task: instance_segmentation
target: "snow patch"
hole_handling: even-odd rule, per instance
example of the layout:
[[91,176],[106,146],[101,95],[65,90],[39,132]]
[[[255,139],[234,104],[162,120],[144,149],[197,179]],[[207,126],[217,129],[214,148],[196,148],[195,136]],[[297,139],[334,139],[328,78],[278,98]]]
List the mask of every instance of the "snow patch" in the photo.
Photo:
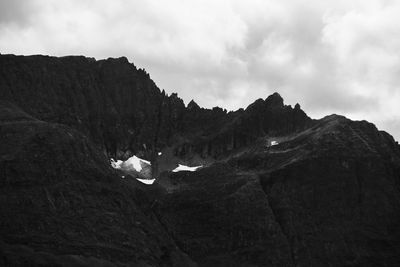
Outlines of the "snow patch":
[[188,171],[189,171],[193,172],[202,167],[202,165],[193,167],[186,166],[181,164],[178,164],[178,167],[171,171],[173,172]]
[[154,183],[155,179],[141,179],[137,178],[137,180],[145,184],[149,184],[150,185]]
[[[151,162],[148,161],[140,158],[134,155],[125,161],[119,160],[115,161],[115,160],[111,158],[110,163],[111,161],[111,166],[116,169],[118,169],[134,176],[140,175],[140,177],[147,178],[147,176],[151,176]],[[148,184],[153,184],[155,180],[156,179],[145,179],[135,178],[138,180],[143,183]],[[122,174],[121,178],[125,178],[127,176],[123,175]]]
[[120,160],[115,161],[112,157],[111,159],[111,166],[116,169],[121,169],[121,164],[124,162]]
[[150,165],[152,164],[148,161],[142,159],[135,156],[133,156],[127,160],[120,165],[122,169],[129,170],[135,169],[138,173],[139,172],[141,171],[143,167],[142,165]]

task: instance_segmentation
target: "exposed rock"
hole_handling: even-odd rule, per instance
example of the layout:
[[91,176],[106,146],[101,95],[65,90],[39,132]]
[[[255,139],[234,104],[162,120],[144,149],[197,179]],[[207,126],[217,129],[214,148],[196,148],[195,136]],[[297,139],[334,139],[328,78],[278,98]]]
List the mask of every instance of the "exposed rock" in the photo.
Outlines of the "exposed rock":
[[205,158],[210,157],[217,158],[234,149],[245,146],[264,134],[284,134],[302,129],[312,122],[301,109],[292,110],[290,106],[284,106],[282,97],[277,92],[264,101],[260,100],[248,107],[245,113],[241,110],[228,113],[221,108],[201,109],[193,100],[186,108],[183,102],[176,94],[166,95],[164,91],[160,91],[144,70],[138,69],[124,57],[97,61],[91,58],[69,56],[60,58],[44,56],[24,56],[0,55],[0,98],[24,107],[25,111],[44,121],[62,123],[79,130],[88,136],[103,149],[109,158],[126,159],[135,154],[149,159],[153,162],[157,157],[156,153],[166,147],[172,146],[177,157],[192,157],[193,152]]
[[200,108],[200,106],[193,100],[191,100],[187,106],[187,109],[192,110],[192,109],[197,110],[201,109]]
[[175,243],[155,217],[150,209],[150,200],[146,200],[146,195],[140,184],[133,179],[121,179],[109,165],[107,160],[99,149],[93,146],[90,140],[75,130],[61,124],[49,123],[36,119],[10,104],[0,103],[0,135],[2,139],[0,146],[0,212],[2,216],[0,227],[0,266],[7,266],[174,266],[185,266],[193,264],[189,258],[176,247]]

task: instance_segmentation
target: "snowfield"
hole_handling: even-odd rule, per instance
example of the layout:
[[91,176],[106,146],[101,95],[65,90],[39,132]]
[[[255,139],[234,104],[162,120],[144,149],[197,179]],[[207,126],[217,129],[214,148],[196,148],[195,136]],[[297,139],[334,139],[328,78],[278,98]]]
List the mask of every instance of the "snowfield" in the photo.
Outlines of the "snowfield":
[[137,180],[145,184],[149,184],[150,185],[154,183],[155,179],[141,179],[137,178]]
[[111,159],[111,166],[116,169],[121,169],[121,164],[124,162],[120,160],[115,161],[112,157]]
[[150,166],[151,164],[150,162],[142,159],[135,156],[133,156],[127,160],[120,165],[122,169],[129,170],[135,169],[137,172],[141,172],[144,166]]
[[202,167],[202,165],[194,167],[191,167],[180,164],[178,164],[178,167],[171,171],[173,172],[188,171],[189,171],[193,172]]
[[[111,165],[113,168],[121,170],[129,174],[145,178],[148,178],[149,175],[151,175],[151,162],[148,161],[140,158],[134,155],[125,161],[119,160],[115,161],[114,159],[111,159]],[[155,180],[156,179],[147,179],[135,178],[139,181],[146,184],[153,184]],[[125,175],[121,177],[121,178],[125,178]]]

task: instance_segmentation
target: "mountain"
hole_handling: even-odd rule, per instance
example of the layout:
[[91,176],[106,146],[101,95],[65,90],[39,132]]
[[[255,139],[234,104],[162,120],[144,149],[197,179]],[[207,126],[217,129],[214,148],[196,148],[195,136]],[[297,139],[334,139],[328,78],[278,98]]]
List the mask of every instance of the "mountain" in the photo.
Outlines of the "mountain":
[[[223,152],[246,145],[255,139],[266,134],[281,134],[305,128],[311,121],[303,111],[283,105],[283,100],[278,94],[270,96],[266,101],[260,99],[246,109],[228,113],[220,108],[203,109],[193,102],[186,107],[183,102],[176,94],[166,95],[164,91],[161,92],[143,69],[138,69],[125,58],[98,60],[78,56],[74,57],[23,56],[4,55],[0,57],[0,99],[14,103],[36,118],[46,121],[65,124],[78,130],[92,139],[109,157],[126,159],[134,154],[153,159],[158,151],[168,148],[175,154],[183,155],[193,150],[214,157],[220,156]],[[262,119],[259,112],[266,112]]]
[[[214,266],[400,266],[400,146],[391,136],[365,121],[353,121],[338,115],[331,115],[319,120],[312,120],[297,104],[293,107],[286,105],[278,92],[256,101],[244,109],[228,112],[220,108],[204,109],[193,100],[186,106],[176,94],[169,95],[159,89],[144,70],[136,67],[125,58],[97,60],[80,56],[61,57],[0,55],[0,180],[1,190],[0,265],[9,266]],[[135,155],[151,162],[153,176],[157,178],[153,185],[145,185],[111,167],[110,159],[125,160]],[[203,167],[193,171],[172,172],[178,164]]]

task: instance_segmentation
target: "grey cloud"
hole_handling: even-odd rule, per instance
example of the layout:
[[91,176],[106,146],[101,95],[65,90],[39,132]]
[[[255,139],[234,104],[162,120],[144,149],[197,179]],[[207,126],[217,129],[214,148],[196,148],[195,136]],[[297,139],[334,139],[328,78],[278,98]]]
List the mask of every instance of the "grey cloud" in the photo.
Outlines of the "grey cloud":
[[29,20],[30,16],[36,11],[33,1],[17,0],[0,0],[0,24],[9,23],[22,24],[26,24]]

